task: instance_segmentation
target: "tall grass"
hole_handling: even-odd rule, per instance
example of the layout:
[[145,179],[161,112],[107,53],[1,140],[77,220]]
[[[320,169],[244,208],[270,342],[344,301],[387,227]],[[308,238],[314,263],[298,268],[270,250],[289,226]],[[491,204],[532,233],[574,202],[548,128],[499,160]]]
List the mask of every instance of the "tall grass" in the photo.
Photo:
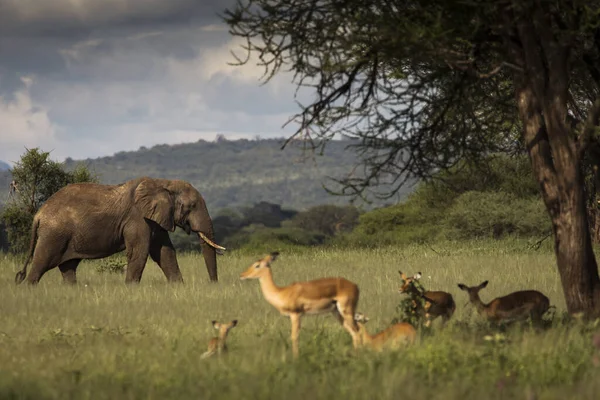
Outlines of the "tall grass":
[[[62,284],[59,270],[50,271],[36,288],[14,285],[14,275],[22,261],[0,254],[0,398],[25,399],[165,399],[209,399],[218,398],[247,399],[398,399],[526,398],[535,393],[538,399],[596,399],[600,388],[600,368],[593,365],[599,351],[594,349],[591,338],[597,328],[577,322],[561,323],[558,317],[551,328],[540,332],[525,328],[502,332],[497,341],[483,339],[498,332],[482,322],[471,307],[464,306],[468,297],[455,286],[458,282],[473,285],[489,279],[489,286],[480,293],[484,301],[518,289],[538,289],[545,293],[561,314],[565,307],[553,254],[545,248],[532,252],[524,242],[473,242],[461,244],[353,250],[329,249],[287,249],[273,265],[274,280],[281,285],[301,280],[340,275],[357,283],[360,288],[359,310],[371,318],[366,328],[372,333],[386,327],[395,316],[395,308],[400,300],[398,270],[411,274],[422,271],[425,288],[452,292],[458,307],[450,325],[442,331],[436,322],[431,333],[423,334],[417,345],[408,349],[375,354],[366,351],[352,352],[351,338],[331,316],[303,317],[300,338],[300,358],[294,362],[290,354],[290,323],[263,299],[257,281],[240,281],[238,275],[263,253],[231,253],[219,258],[219,284],[209,284],[202,258],[195,253],[178,256],[186,284],[168,285],[157,266],[149,261],[140,286],[127,287],[121,274],[98,273],[99,261],[82,262],[78,272],[79,284],[73,288]],[[204,361],[199,358],[211,337],[216,334],[209,321],[239,319],[228,339],[229,355]]]

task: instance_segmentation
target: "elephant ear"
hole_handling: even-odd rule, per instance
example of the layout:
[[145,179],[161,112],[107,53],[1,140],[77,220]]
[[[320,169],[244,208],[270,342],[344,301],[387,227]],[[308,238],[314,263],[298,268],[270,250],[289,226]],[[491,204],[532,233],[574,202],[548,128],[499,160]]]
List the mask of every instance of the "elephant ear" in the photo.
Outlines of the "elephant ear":
[[174,214],[174,202],[169,192],[163,187],[152,180],[148,179],[141,182],[136,188],[134,196],[134,201],[144,217],[158,223],[164,229],[171,232],[175,231]]

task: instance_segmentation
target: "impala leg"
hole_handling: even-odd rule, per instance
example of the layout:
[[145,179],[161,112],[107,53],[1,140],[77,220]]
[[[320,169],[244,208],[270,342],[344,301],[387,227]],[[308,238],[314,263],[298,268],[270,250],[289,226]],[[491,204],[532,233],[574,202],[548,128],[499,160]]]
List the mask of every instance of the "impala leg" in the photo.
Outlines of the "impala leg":
[[357,324],[354,318],[358,299],[357,297],[353,302],[337,302],[336,307],[339,314],[342,320],[343,327],[348,331],[352,338],[353,342],[353,348],[358,349],[362,343],[361,338],[359,334],[359,329]]
[[290,317],[292,327],[291,334],[292,346],[293,354],[294,358],[297,358],[299,354],[298,343],[299,334],[300,328],[300,315],[298,314],[291,314]]
[[431,324],[432,320],[431,319],[431,315],[429,313],[425,313],[425,326],[429,328]]

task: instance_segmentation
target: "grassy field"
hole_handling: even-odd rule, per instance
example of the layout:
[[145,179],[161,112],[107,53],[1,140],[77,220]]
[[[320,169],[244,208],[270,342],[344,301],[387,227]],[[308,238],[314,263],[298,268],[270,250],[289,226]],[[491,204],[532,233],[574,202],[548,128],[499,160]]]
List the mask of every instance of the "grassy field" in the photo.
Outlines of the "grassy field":
[[[13,278],[22,261],[0,254],[0,399],[282,399],[432,399],[597,399],[600,388],[599,350],[592,345],[592,336],[600,327],[560,321],[565,307],[553,256],[547,246],[537,251],[528,250],[523,242],[454,244],[378,250],[320,250],[282,251],[272,270],[278,284],[339,274],[360,285],[359,310],[371,318],[366,328],[372,333],[388,326],[400,300],[398,270],[411,274],[422,271],[424,287],[450,291],[457,302],[457,312],[446,330],[439,329],[438,324],[412,348],[380,354],[352,351],[350,336],[330,316],[304,317],[300,337],[300,358],[295,361],[291,357],[289,320],[281,316],[262,298],[257,281],[240,281],[238,275],[263,253],[250,254],[232,253],[219,258],[220,283],[209,284],[202,259],[194,254],[179,256],[186,285],[168,285],[157,266],[149,262],[140,286],[126,288],[123,275],[97,272],[97,261],[83,262],[79,269],[79,286],[63,286],[58,269],[49,272],[36,288],[14,285]],[[458,281],[473,286],[486,279],[491,282],[481,293],[483,300],[524,288],[539,289],[559,308],[553,327],[540,333],[527,329],[504,332],[505,341],[486,341],[483,336],[496,332],[482,322],[472,307],[464,307],[468,296],[457,288]],[[210,320],[240,320],[229,336],[229,355],[205,360],[199,358],[214,333]]]

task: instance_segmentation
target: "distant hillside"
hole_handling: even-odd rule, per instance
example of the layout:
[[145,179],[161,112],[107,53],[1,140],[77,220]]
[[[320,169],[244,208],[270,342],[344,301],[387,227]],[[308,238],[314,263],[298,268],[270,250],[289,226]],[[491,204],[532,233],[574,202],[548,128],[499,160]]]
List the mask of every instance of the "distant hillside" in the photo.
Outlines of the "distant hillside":
[[[103,183],[115,184],[140,176],[148,176],[175,179],[183,179],[191,182],[203,195],[207,201],[210,210],[250,205],[263,201],[279,204],[285,207],[300,210],[319,204],[348,204],[349,198],[329,195],[321,185],[328,182],[327,177],[341,177],[351,171],[357,159],[352,151],[345,149],[350,141],[332,141],[326,146],[324,155],[312,157],[307,152],[304,156],[298,144],[280,150],[282,139],[243,140],[222,140],[215,142],[200,141],[178,145],[160,145],[131,152],[120,152],[110,157],[82,160],[98,175]],[[408,186],[396,197],[385,202],[376,200],[371,206],[360,202],[366,209],[400,201],[413,189]],[[6,198],[10,178],[8,172],[0,172],[0,202]],[[65,162],[67,168],[73,168],[78,162],[68,158]]]
[[6,163],[1,160],[0,161],[0,171],[5,171],[9,169],[10,168],[9,164]]

